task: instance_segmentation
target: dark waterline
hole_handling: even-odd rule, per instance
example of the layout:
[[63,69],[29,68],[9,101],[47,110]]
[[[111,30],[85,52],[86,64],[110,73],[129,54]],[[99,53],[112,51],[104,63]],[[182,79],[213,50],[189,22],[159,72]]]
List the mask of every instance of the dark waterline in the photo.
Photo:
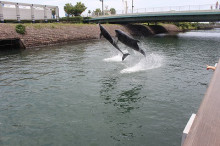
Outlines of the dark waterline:
[[121,62],[121,56],[117,55],[118,52],[106,40],[101,40],[75,43],[64,45],[25,50],[26,51],[2,52],[0,54],[0,145],[6,146],[27,145],[53,145],[110,146],[114,145],[139,146],[143,145],[152,146],[176,146],[181,144],[181,140],[182,132],[191,114],[196,112],[202,100],[213,73],[206,70],[206,64],[214,65],[219,59],[220,50],[219,46],[220,42],[220,29],[213,30],[189,32],[176,35],[159,35],[147,38],[138,38],[143,42],[139,45],[146,51],[147,57],[145,60],[141,54],[132,52],[122,44],[119,46],[123,49],[127,49],[132,54],[123,62]]

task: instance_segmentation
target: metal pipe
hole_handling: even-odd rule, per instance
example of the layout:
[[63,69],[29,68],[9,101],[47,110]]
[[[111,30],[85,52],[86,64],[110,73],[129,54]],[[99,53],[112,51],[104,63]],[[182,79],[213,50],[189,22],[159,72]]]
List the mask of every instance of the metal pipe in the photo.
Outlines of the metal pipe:
[[0,20],[3,24],[4,21],[3,10],[3,5],[0,0]]
[[48,19],[47,21],[47,6],[45,4],[44,11],[44,20],[47,24]]
[[32,3],[31,10],[31,17],[33,24],[35,21],[34,8]]
[[16,9],[16,14],[17,20],[20,24],[21,19],[20,18],[20,12],[19,3],[18,3],[15,5]]
[[59,7],[57,5],[56,10],[56,17],[58,23],[59,21]]
[[132,1],[132,14],[133,12],[133,7],[134,9],[133,0]]

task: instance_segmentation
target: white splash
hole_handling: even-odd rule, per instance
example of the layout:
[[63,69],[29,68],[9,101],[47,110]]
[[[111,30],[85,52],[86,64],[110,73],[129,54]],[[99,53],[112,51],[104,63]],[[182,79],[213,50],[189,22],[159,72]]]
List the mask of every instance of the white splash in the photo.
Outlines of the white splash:
[[123,55],[119,54],[115,56],[113,56],[109,58],[104,59],[104,61],[109,62],[121,62],[122,60],[122,56]]
[[[127,67],[127,68],[122,70],[121,73],[132,73],[137,72],[144,71],[152,69],[159,68],[162,64],[162,57],[159,55],[153,54],[149,54],[151,55],[146,56],[146,58],[141,59],[137,64],[130,66],[132,67]],[[136,61],[138,60],[132,60],[132,62]]]

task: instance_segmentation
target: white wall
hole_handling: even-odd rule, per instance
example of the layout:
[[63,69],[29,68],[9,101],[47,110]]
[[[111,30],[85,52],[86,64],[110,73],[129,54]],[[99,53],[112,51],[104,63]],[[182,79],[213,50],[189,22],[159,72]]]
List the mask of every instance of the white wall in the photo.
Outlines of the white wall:
[[16,20],[17,19],[16,14],[16,9],[15,8],[11,8],[3,7],[3,16],[5,20],[10,19],[15,19]]
[[[17,20],[17,13],[20,14],[20,20],[32,20],[31,12],[31,8],[33,5],[34,15],[34,20],[44,20],[46,15],[46,19],[53,19],[52,13],[52,9],[56,9],[56,14],[58,20],[59,18],[59,10],[57,6],[46,6],[46,14],[45,12],[45,5],[39,5],[31,4],[19,3],[19,12],[18,10],[16,14],[16,7],[17,3],[12,2],[8,2],[0,1],[0,6],[1,4],[0,11],[0,18],[2,21],[2,17],[4,21],[5,20]],[[2,16],[3,14],[3,17]]]
[[[40,20],[44,19],[44,9],[42,8],[43,9],[36,8],[38,9],[34,9],[35,20]],[[46,12],[47,19],[52,19],[52,11],[49,9],[47,9]]]
[[[5,20],[9,19],[12,20],[17,20],[16,12],[16,8],[3,7],[3,16]],[[19,11],[20,9],[20,16],[21,20],[31,20],[31,11],[30,7],[29,9],[20,8]],[[37,8],[39,9],[34,9],[35,20],[43,20],[44,18],[44,11],[43,7],[42,9]],[[52,19],[52,11],[49,9],[46,10],[47,19]]]

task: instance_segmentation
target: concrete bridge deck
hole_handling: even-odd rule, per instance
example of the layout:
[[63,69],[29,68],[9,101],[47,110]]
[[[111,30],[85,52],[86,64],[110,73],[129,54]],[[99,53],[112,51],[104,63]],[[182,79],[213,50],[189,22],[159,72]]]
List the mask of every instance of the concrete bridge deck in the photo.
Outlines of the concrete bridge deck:
[[93,23],[136,23],[141,22],[139,23],[148,22],[211,22],[220,21],[220,10],[201,10],[199,11],[180,11],[176,12],[176,11],[162,12],[158,12],[138,13],[132,14],[116,15],[104,16],[96,17],[91,18],[93,19],[88,20],[88,22]]
[[197,113],[194,121],[183,145],[184,146],[220,146],[220,59],[219,62],[212,78],[204,98]]

